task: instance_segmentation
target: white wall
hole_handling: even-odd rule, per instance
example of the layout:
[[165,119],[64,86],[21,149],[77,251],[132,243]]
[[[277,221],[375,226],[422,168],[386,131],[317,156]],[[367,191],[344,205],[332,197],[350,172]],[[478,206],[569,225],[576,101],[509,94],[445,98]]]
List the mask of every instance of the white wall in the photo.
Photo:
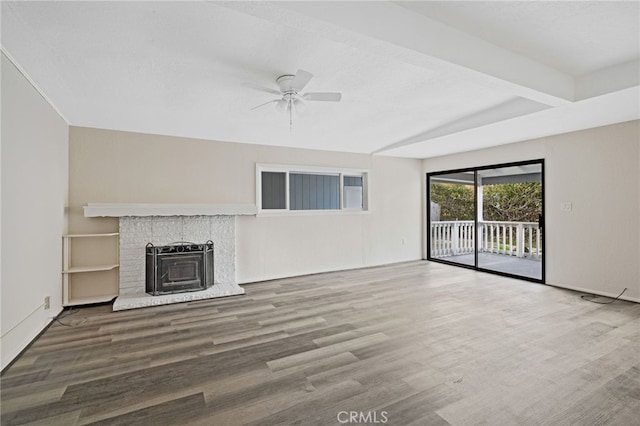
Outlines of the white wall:
[[[624,298],[640,302],[640,151],[640,120],[491,148],[424,160],[424,171],[429,172],[543,158],[545,163],[546,280],[548,284],[615,297],[627,286]],[[572,212],[560,212],[561,202],[572,202]]]
[[[2,190],[1,219],[1,328],[1,360],[3,369],[61,310],[61,236],[66,230],[66,218],[65,211],[68,189],[68,125],[3,54],[1,67],[2,77],[1,186]],[[50,296],[51,309],[44,310],[44,296]]]
[[421,255],[422,220],[421,215],[421,173],[419,161],[384,157],[366,157],[367,165],[362,165],[370,170],[369,178],[371,190],[368,213],[349,213],[329,215],[308,215],[304,214],[261,217],[239,217],[238,222],[238,282],[247,282],[326,271],[354,268],[419,259]]
[[282,277],[420,259],[422,231],[422,161],[412,159],[399,159],[366,155],[229,143],[86,128],[70,127],[70,228],[72,232],[98,232],[117,231],[117,220],[105,218],[83,218],[82,206],[87,203],[194,203],[255,204],[255,163],[285,164],[368,169],[371,189],[369,213],[320,213],[238,217],[236,235],[237,281],[243,283]]

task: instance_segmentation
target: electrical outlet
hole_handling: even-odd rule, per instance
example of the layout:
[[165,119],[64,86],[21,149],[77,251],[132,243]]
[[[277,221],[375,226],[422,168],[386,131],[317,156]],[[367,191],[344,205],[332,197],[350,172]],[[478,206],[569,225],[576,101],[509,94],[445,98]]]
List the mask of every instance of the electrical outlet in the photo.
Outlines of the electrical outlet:
[[564,202],[560,203],[560,210],[564,212],[568,212],[572,211],[572,203],[570,202]]
[[46,310],[50,308],[50,296],[46,296],[44,299],[44,309]]

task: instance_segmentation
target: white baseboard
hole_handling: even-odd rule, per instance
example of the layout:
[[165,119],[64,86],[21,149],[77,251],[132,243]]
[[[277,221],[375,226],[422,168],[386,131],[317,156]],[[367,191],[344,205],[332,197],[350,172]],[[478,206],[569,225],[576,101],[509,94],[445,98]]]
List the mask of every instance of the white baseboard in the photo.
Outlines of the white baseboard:
[[56,314],[56,309],[44,310],[44,306],[40,306],[3,335],[0,339],[1,353],[1,370],[3,371],[27,348],[50,325],[54,318],[62,312],[62,306]]
[[[616,298],[619,293],[617,294],[590,289],[578,287],[562,285],[558,285],[549,283],[547,285],[555,287],[560,288],[577,291],[590,294],[612,298]],[[640,303],[640,298],[633,297],[627,296],[624,294],[618,298],[621,300],[629,301],[631,302]]]

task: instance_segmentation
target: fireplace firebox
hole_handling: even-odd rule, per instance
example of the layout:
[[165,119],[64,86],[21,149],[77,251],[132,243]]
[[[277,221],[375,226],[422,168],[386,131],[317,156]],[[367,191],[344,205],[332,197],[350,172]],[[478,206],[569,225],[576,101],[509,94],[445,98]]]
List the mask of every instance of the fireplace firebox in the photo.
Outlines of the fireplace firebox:
[[145,246],[146,259],[146,292],[154,296],[159,295],[203,290],[210,287],[214,284],[214,244],[210,240],[203,244],[199,244],[187,242],[177,242],[162,246],[154,246],[151,242]]

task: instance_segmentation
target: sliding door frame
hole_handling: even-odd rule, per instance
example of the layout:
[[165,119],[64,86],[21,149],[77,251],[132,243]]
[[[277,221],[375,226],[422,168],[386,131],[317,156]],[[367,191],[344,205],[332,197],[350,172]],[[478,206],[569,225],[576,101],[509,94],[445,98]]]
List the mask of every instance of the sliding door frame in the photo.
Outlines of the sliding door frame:
[[[545,271],[546,257],[546,246],[545,184],[545,174],[544,159],[537,159],[524,161],[497,164],[433,172],[426,173],[426,244],[427,260],[435,262],[479,271],[507,277],[529,281],[537,283],[546,284],[546,275]],[[497,168],[530,165],[539,164],[541,167],[541,194],[542,202],[540,226],[542,251],[543,254],[541,262],[541,277],[540,279],[483,268],[478,266],[478,234],[479,230],[478,223],[478,196],[477,192],[478,182],[478,172]],[[444,259],[431,257],[431,178],[442,175],[473,172],[474,176],[473,182],[474,188],[474,265],[469,265],[448,261]]]

